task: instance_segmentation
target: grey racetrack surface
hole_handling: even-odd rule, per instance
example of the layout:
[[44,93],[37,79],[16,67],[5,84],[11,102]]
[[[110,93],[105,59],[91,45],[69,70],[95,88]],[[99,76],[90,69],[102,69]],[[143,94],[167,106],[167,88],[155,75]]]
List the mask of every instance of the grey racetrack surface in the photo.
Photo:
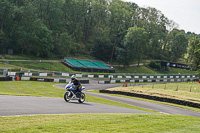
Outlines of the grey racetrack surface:
[[147,113],[147,112],[136,110],[125,108],[112,106],[99,104],[90,102],[85,102],[82,104],[78,103],[77,99],[68,103],[63,100],[65,99],[59,98],[37,97],[27,96],[16,96],[0,95],[0,116],[4,116],[23,115],[29,115],[48,114],[57,114],[76,113]]

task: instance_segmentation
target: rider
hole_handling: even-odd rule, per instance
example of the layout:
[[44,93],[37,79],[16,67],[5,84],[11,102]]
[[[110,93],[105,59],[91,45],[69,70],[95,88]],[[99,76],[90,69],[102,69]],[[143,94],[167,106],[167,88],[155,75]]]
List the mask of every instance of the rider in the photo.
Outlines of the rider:
[[72,75],[71,79],[71,83],[72,81],[74,85],[76,90],[78,91],[77,97],[79,98],[81,95],[81,89],[82,87],[79,80],[77,79],[75,75]]

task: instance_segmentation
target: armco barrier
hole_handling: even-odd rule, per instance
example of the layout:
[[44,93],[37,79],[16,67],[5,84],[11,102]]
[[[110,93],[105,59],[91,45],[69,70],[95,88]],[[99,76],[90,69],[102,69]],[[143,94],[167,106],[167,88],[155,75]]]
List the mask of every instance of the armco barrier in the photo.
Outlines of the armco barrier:
[[42,78],[30,78],[30,81],[39,81],[50,82],[54,82],[54,79],[50,79]]
[[12,81],[12,77],[0,77],[0,81]]
[[[60,79],[54,78],[56,79],[48,78],[41,78],[27,77],[21,77],[21,79],[19,80],[24,81],[36,81],[51,82],[64,83],[68,83],[69,81],[70,80],[64,79]],[[80,83],[85,84],[89,84],[89,80],[80,80],[79,79]]]
[[200,104],[198,103],[196,103],[188,101],[181,100],[177,99],[167,98],[155,96],[145,95],[147,94],[141,94],[130,92],[114,91],[104,90],[100,90],[100,93],[104,93],[115,94],[125,95],[127,96],[138,97],[147,99],[159,101],[172,103],[181,105],[193,107],[198,108],[200,108]]
[[80,83],[85,84],[89,84],[89,80],[80,80],[79,79]]
[[[146,76],[148,75],[122,75],[124,74],[120,75],[105,75],[89,74],[80,74],[64,73],[60,73],[56,72],[50,73],[34,73],[27,72],[23,73],[23,76],[60,76],[69,77],[73,75],[76,75],[76,77],[94,78],[112,78],[110,79],[116,78],[121,79],[119,78],[130,79],[173,79],[178,78],[182,79],[187,78],[197,78],[197,76],[193,74],[194,75],[178,75],[180,74],[174,75],[155,75],[157,76],[150,75]],[[8,72],[9,77],[10,76],[14,76],[20,74],[16,72]]]
[[112,80],[102,81],[98,81],[99,84],[103,84],[116,83],[137,83],[152,82],[185,82],[192,81],[196,81],[199,79],[193,78],[187,78],[183,79],[139,79],[125,80]]

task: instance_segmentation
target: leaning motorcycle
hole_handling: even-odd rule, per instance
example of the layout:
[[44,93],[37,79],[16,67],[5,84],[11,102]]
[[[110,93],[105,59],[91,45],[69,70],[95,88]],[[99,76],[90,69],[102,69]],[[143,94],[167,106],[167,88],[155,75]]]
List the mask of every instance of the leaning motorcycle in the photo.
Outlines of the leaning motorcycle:
[[74,86],[73,82],[70,81],[65,87],[66,92],[65,92],[64,96],[64,100],[67,102],[69,102],[71,100],[78,100],[79,103],[83,103],[85,100],[85,94],[81,91],[83,90],[86,88],[82,86],[81,90],[80,98],[77,97],[78,92],[74,87]]

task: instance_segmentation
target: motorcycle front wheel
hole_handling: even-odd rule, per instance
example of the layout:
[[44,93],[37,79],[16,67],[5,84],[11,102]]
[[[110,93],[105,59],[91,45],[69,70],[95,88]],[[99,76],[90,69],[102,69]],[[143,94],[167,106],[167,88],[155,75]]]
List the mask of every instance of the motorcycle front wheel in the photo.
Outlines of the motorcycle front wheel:
[[83,103],[85,100],[85,94],[81,92],[81,95],[79,101],[78,99],[79,103]]
[[67,102],[71,101],[70,100],[70,96],[69,98],[70,92],[68,91],[66,91],[64,95],[64,100]]

